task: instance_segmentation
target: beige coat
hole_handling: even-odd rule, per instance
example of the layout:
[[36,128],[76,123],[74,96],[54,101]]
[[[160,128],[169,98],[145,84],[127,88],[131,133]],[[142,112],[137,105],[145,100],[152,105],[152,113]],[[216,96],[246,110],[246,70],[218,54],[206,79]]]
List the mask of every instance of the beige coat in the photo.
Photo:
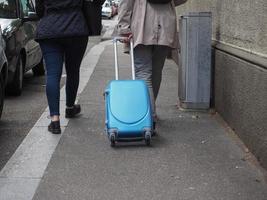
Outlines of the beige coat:
[[188,0],[174,0],[168,4],[151,4],[146,1],[148,0],[122,0],[120,4],[117,30],[119,35],[131,33],[133,34],[134,46],[137,46],[138,44],[151,45],[161,45],[168,46],[172,48],[177,48],[178,44],[177,22],[176,15],[175,6],[181,5]]

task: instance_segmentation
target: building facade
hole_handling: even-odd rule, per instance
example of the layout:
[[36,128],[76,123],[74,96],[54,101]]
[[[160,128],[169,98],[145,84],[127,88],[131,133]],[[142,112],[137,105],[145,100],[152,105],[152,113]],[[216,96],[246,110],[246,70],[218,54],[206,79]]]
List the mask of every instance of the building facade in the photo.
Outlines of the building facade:
[[177,8],[177,14],[180,16],[189,12],[212,12],[213,18],[213,57],[212,61],[213,65],[213,96],[215,108],[218,112],[243,141],[257,158],[263,167],[267,168],[267,0],[188,0],[187,3]]

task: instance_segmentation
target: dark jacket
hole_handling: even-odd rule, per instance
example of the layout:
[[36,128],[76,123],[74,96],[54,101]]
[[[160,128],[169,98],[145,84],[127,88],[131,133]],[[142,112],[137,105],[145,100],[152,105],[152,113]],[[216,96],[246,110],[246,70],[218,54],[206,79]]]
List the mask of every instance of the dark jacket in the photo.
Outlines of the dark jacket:
[[88,36],[88,29],[82,10],[83,0],[36,0],[36,10],[37,14],[41,19],[38,25],[36,40],[44,39],[61,38],[81,36]]
[[89,35],[99,35],[101,34],[102,26],[102,4],[106,1],[104,0],[84,0],[83,11],[88,25],[89,31]]

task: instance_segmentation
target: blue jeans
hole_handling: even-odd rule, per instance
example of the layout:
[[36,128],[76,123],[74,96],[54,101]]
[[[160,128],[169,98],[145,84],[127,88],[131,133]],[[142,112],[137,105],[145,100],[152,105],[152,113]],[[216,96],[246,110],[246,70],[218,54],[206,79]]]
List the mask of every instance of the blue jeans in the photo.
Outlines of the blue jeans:
[[156,115],[156,109],[155,102],[157,98],[162,78],[162,72],[166,58],[169,52],[170,48],[171,47],[159,45],[139,45],[134,48],[135,68],[136,79],[143,80],[145,80],[147,84],[149,89],[152,108],[154,118]]
[[79,74],[81,62],[85,52],[88,40],[88,37],[76,37],[74,38],[50,39],[40,41],[40,45],[42,50],[46,68],[46,91],[50,113],[50,116],[60,115],[59,107],[60,97],[60,82],[62,74],[63,63],[65,60],[65,67],[67,76],[66,83],[66,106],[71,107],[75,104],[76,97],[79,84]]

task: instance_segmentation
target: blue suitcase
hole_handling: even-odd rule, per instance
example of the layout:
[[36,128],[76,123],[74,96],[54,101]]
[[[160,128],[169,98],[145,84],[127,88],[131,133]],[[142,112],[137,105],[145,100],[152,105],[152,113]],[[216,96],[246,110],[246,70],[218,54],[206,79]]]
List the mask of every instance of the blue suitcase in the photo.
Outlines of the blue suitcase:
[[118,58],[117,51],[117,41],[123,38],[114,38],[113,43],[114,43],[115,61],[115,66],[116,80],[111,81],[108,85],[105,91],[106,117],[106,132],[113,148],[117,142],[125,142],[140,141],[145,140],[146,145],[150,145],[151,137],[153,129],[152,113],[149,92],[148,88],[145,81],[139,80],[135,80],[135,75],[133,49],[133,41],[130,42],[131,50],[132,76],[133,80],[119,80]]

